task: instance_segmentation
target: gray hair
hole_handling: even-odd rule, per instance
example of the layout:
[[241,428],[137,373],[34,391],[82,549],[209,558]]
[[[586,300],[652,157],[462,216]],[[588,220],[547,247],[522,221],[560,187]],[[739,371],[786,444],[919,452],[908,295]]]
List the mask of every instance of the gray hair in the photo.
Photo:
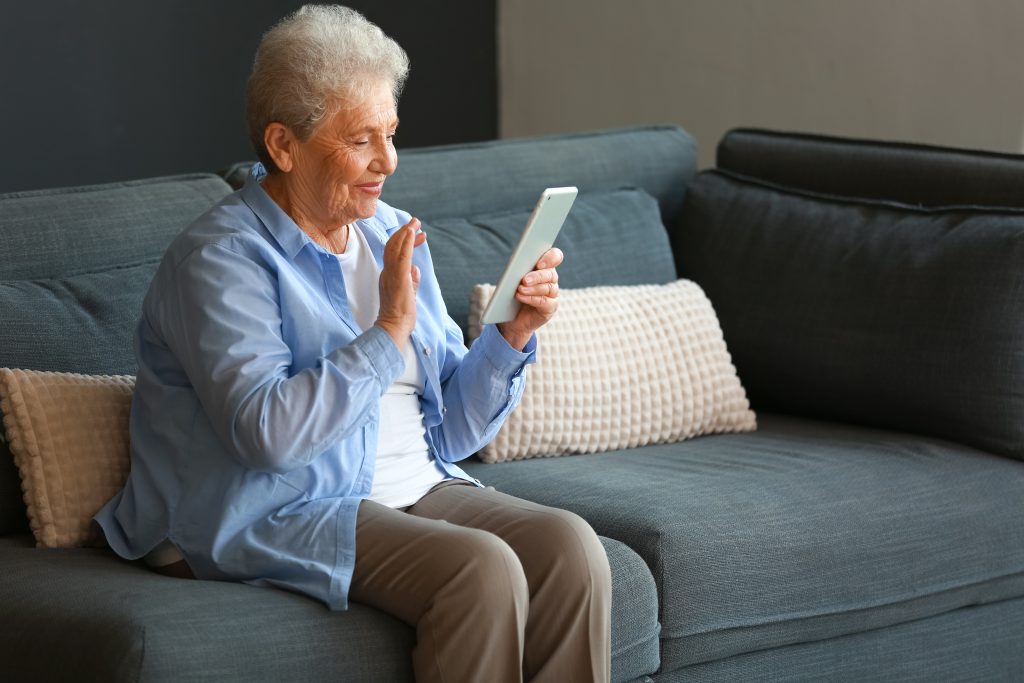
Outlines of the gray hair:
[[270,172],[278,171],[264,143],[264,131],[271,122],[279,122],[286,126],[302,141],[308,140],[323,121],[344,107],[358,105],[372,87],[382,81],[390,83],[393,96],[397,100],[409,71],[409,63],[405,51],[378,27],[355,10],[337,5],[305,5],[276,24],[262,37],[246,88],[246,114],[250,139],[257,155]]

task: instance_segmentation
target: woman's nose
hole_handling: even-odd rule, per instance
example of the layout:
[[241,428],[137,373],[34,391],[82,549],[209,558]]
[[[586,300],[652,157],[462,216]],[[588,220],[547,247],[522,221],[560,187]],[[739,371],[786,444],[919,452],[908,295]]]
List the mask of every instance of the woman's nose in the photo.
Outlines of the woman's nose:
[[397,154],[393,147],[389,142],[377,147],[377,153],[374,158],[371,170],[390,176],[395,170],[397,166]]

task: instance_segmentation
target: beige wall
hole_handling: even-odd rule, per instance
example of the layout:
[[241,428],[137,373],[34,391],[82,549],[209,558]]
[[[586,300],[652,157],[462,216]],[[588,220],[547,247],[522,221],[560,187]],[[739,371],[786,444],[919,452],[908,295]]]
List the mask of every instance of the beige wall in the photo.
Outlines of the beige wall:
[[749,126],[1020,152],[1024,135],[1024,0],[499,0],[499,132],[504,137],[663,122],[680,124],[698,138],[702,166],[712,165],[715,142],[731,127]]

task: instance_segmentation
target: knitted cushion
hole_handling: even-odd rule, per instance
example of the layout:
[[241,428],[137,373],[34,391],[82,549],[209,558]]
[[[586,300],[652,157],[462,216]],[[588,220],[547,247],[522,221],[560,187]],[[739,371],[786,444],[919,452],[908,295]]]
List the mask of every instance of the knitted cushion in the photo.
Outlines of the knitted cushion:
[[0,373],[0,404],[7,439],[20,473],[30,525],[40,547],[67,547],[85,545],[93,541],[90,522],[93,515],[123,486],[129,472],[129,438],[128,421],[134,378],[129,376],[92,376],[78,374],[2,369]]
[[[538,331],[537,363],[529,367],[526,388],[520,405],[510,414],[498,435],[479,455],[486,463],[533,457],[588,453],[678,441],[704,434],[755,430],[756,420],[731,360],[711,303],[697,284],[681,279],[670,284],[590,288],[560,291],[559,310],[552,320]],[[479,284],[470,295],[470,337],[479,336],[481,314],[495,287]]]

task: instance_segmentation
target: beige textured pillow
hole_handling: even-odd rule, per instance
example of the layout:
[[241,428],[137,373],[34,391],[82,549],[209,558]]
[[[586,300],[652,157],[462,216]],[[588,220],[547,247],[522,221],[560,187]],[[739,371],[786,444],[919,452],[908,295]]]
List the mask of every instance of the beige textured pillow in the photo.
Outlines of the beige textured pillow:
[[[534,457],[589,453],[677,441],[704,434],[756,430],[756,419],[733,365],[714,310],[701,288],[690,280],[680,280],[669,284],[561,290],[558,313],[538,331],[537,363],[529,367],[524,396],[493,441],[479,455],[485,462],[493,462]],[[480,336],[480,316],[495,287],[477,284],[470,296],[469,337]]]
[[129,438],[128,421],[134,378],[129,376],[100,376],[20,370],[1,368],[0,373],[0,408],[8,442],[20,474],[31,528],[40,547],[68,547],[92,544],[90,519],[123,486],[129,471]]

